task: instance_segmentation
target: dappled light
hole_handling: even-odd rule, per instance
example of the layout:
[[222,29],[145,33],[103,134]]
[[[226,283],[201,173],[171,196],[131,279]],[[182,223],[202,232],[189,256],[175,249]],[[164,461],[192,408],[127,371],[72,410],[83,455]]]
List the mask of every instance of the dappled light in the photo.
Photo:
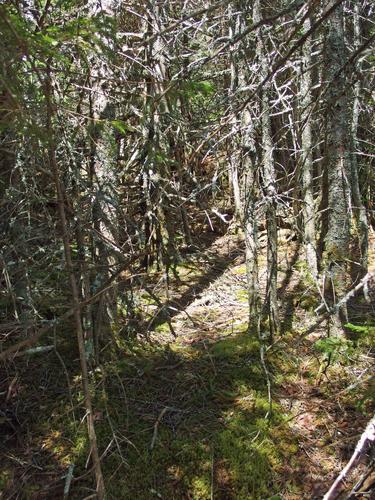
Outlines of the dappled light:
[[375,356],[375,281],[374,71],[375,11],[370,0],[291,1],[199,0],[150,1],[119,0],[2,0],[0,6],[0,500],[69,500],[361,500],[375,498]]

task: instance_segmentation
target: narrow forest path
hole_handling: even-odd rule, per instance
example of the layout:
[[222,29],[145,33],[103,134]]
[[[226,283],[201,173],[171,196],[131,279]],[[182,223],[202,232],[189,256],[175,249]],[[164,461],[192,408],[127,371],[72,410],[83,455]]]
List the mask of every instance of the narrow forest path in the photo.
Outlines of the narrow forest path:
[[[206,248],[189,255],[177,268],[179,279],[171,279],[168,295],[161,273],[148,277],[155,300],[140,287],[139,306],[151,331],[136,340],[123,340],[118,332],[119,351],[114,361],[109,360],[93,374],[96,382],[95,421],[109,499],[163,500],[315,500],[319,500],[348,459],[374,405],[374,360],[370,345],[364,343],[359,350],[343,345],[329,367],[315,342],[327,332],[324,324],[309,338],[297,342],[298,336],[313,320],[318,299],[297,244],[289,240],[287,231],[280,231],[279,289],[283,335],[267,354],[267,365],[272,377],[273,413],[266,418],[269,408],[265,376],[259,360],[259,340],[248,334],[248,307],[243,239],[239,234],[228,234],[207,240]],[[92,484],[87,470],[88,444],[81,407],[82,398],[78,363],[73,363],[69,370],[78,374],[71,380],[68,398],[66,378],[54,375],[61,372],[61,362],[52,351],[41,364],[37,357],[21,360],[15,369],[10,367],[7,377],[17,389],[8,399],[8,407],[14,407],[18,419],[17,434],[8,428],[5,434],[1,482],[6,500],[15,498],[46,499],[63,498],[64,477],[70,464],[76,465],[70,498],[81,500],[89,495]],[[374,306],[361,303],[355,307],[363,324],[367,315],[374,317]],[[260,280],[263,291],[265,286],[265,260],[264,235],[261,235]],[[68,334],[64,343],[58,347],[62,356],[73,348]],[[365,468],[365,464],[358,467],[352,477],[352,483]],[[175,339],[166,320],[167,310]],[[355,498],[371,498],[369,493]]]
[[[360,376],[371,373],[374,366],[374,360],[365,356],[358,360],[357,366],[353,371],[353,366],[334,368],[325,367],[319,352],[314,347],[314,343],[325,334],[326,326],[322,326],[309,337],[295,347],[289,340],[294,334],[307,328],[316,318],[312,307],[316,298],[315,285],[306,278],[308,274],[298,244],[288,241],[288,231],[284,231],[284,239],[280,248],[279,293],[281,306],[282,334],[288,335],[289,342],[283,346],[282,356],[271,354],[269,361],[274,373],[273,390],[274,403],[288,424],[284,430],[290,433],[290,438],[283,437],[275,442],[277,447],[286,447],[291,455],[278,467],[276,476],[283,477],[283,488],[287,484],[291,488],[279,492],[284,500],[310,499],[321,498],[348,459],[361,429],[365,427],[366,420],[348,394],[350,385]],[[197,297],[187,302],[177,294],[172,322],[176,340],[165,330],[152,336],[153,340],[163,343],[170,342],[178,346],[179,350],[190,347],[198,349],[210,358],[215,373],[219,375],[220,366],[215,367],[215,356],[209,355],[225,340],[233,341],[247,333],[248,305],[243,245],[242,237],[226,234],[215,241],[200,259],[201,273],[205,264],[209,267],[198,283],[205,283],[205,287],[197,286]],[[266,276],[264,251],[260,256],[260,285],[264,296]],[[194,276],[196,268],[185,269],[183,282],[188,281],[190,273]],[[244,399],[243,395],[233,399],[235,404]],[[254,491],[254,498],[266,498],[259,495]],[[232,498],[246,498],[239,493]],[[278,366],[281,372],[275,373]]]
[[[236,325],[242,325],[247,321],[248,311],[248,304],[246,288],[246,274],[242,244],[242,237],[234,235],[224,235],[215,240],[210,247],[195,260],[179,269],[181,281],[172,287],[173,299],[169,301],[172,307],[171,322],[180,343],[185,344],[202,341],[209,341],[211,334],[215,340],[221,331],[233,331]],[[155,335],[151,337],[163,343],[173,341],[173,336],[164,331],[162,335]]]

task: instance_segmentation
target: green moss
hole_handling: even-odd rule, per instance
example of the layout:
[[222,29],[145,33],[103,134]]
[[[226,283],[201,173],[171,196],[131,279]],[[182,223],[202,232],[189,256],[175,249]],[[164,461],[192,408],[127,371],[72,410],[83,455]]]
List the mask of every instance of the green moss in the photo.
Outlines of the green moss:
[[211,496],[211,489],[210,478],[208,477],[197,477],[192,479],[192,485],[191,483],[192,489],[192,496],[194,499],[205,500],[210,500]]
[[237,266],[232,269],[231,272],[236,275],[246,275],[246,264],[242,264],[244,265]]
[[165,322],[161,324],[157,326],[156,325],[155,331],[161,333],[170,333],[170,328],[168,324],[168,322]]
[[0,491],[4,491],[10,482],[12,477],[12,471],[9,469],[5,469],[7,468],[0,470]]
[[[225,339],[218,342],[213,345],[211,351],[212,355],[219,358],[224,358],[233,359],[233,357],[240,357],[244,355],[244,354],[248,355],[251,353],[257,355],[259,346],[259,342],[257,338],[250,336],[245,333],[241,333],[236,335],[235,339],[231,338]],[[243,324],[242,326],[247,328],[247,325]]]
[[88,448],[88,440],[86,435],[79,435],[75,437],[73,450],[74,455],[78,456],[83,454]]
[[240,289],[236,291],[236,297],[239,302],[244,303],[248,303],[248,294],[247,290]]
[[[218,341],[204,344],[200,342],[188,346],[181,340],[168,347],[152,346],[133,341],[124,342],[119,361],[105,364],[101,373],[97,372],[91,383],[96,383],[96,393],[93,404],[97,417],[95,424],[99,448],[101,453],[112,443],[103,462],[108,498],[133,498],[137,500],[160,498],[170,499],[189,498],[197,500],[215,498],[258,499],[269,497],[277,489],[274,482],[282,471],[282,464],[296,449],[290,432],[284,423],[281,409],[275,404],[272,418],[266,421],[264,417],[268,410],[267,388],[259,361],[259,340],[246,333],[247,325],[245,321],[234,328],[243,331]],[[55,402],[42,424],[38,422],[39,441],[61,464],[74,463],[76,467],[75,477],[85,474],[89,447],[83,409],[76,403],[81,402],[80,376],[72,380],[73,402],[77,406],[75,422],[69,407]],[[80,481],[72,485],[72,498],[81,498]],[[160,418],[152,451],[151,448],[156,424]],[[160,331],[164,331],[168,324],[162,323]],[[117,442],[112,442],[115,434]]]
[[268,485],[271,473],[270,464],[270,450],[272,455],[278,454],[267,442],[268,450],[266,450],[264,438],[261,447],[255,437],[258,430],[256,424],[249,413],[236,412],[226,419],[227,428],[219,434],[217,441],[218,449],[226,464],[228,464],[229,473],[234,485],[235,483],[236,498],[260,498],[269,492]]
[[[134,380],[126,385],[126,396],[132,403],[128,404],[125,419],[123,402],[113,397],[118,390],[115,380],[111,376],[108,402],[115,426],[129,441],[123,443],[126,462],[120,474],[108,486],[108,495],[112,498],[129,496],[136,499],[175,498],[210,499],[212,494],[225,494],[231,499],[235,491],[237,499],[261,498],[270,492],[273,469],[280,466],[282,457],[279,436],[272,436],[272,426],[265,422],[263,417],[267,409],[268,402],[262,372],[257,361],[258,353],[258,341],[245,333],[205,346],[200,344],[190,347],[174,345],[168,350],[138,350],[134,363],[143,367],[143,375],[134,379],[134,369],[124,363],[120,364],[118,375],[123,379]],[[105,473],[107,477],[114,473],[119,464],[116,454],[104,462]],[[104,422],[98,435],[102,447],[111,440],[112,432]],[[166,406],[170,407],[159,424],[154,449],[150,449],[155,424],[162,409]],[[172,371],[160,368],[169,365],[180,365]],[[273,422],[280,425],[281,417],[275,415]],[[276,406],[275,414],[280,411]]]

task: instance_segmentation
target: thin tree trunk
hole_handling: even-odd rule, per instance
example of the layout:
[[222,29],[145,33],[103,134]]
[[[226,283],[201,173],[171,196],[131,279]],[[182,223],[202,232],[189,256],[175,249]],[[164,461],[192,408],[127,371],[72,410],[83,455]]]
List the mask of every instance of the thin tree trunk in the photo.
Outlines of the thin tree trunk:
[[[232,140],[236,142],[237,147],[230,147],[230,164],[232,185],[234,196],[235,212],[243,227],[245,243],[245,257],[247,277],[247,283],[249,310],[249,331],[259,334],[261,317],[258,266],[258,238],[256,206],[258,191],[258,181],[256,177],[254,130],[250,111],[247,106],[239,117],[236,107],[237,103],[233,102],[232,111]],[[248,78],[244,60],[247,46],[243,46],[241,52],[237,49],[230,51],[230,60],[231,76],[229,92],[230,98],[233,99],[240,86],[246,86]],[[229,34],[231,38],[240,34],[245,25],[246,9],[245,1],[232,4],[228,11],[231,21]],[[236,15],[233,19],[233,9],[237,10]],[[241,183],[239,177],[239,172],[241,172]]]
[[[238,56],[238,47],[232,46],[229,54],[231,82],[230,80],[229,96],[232,107],[232,138],[231,143],[235,140],[238,135],[238,117],[235,109],[236,105],[234,98],[235,93],[238,89],[239,81],[239,74],[241,70],[239,67],[240,62]],[[233,196],[235,216],[241,221],[242,216],[242,204],[239,177],[239,164],[240,158],[237,153],[236,148],[230,147],[229,154],[229,166],[231,186],[233,191]],[[230,18],[229,31],[229,38],[233,38],[239,34],[241,26],[241,14],[237,14],[234,18],[233,13],[233,7],[231,4],[228,9],[228,14]]]
[[[267,308],[271,337],[280,330],[280,324],[277,297],[278,256],[277,211],[277,204],[276,199],[277,195],[276,182],[273,154],[273,143],[271,127],[270,108],[270,81],[263,85],[261,97],[261,110],[262,144],[263,153],[262,168],[263,188],[265,197],[267,232]],[[260,80],[263,81],[268,73],[268,63],[266,57],[265,42],[263,38],[262,27],[257,32],[257,45],[256,52],[260,68]],[[261,5],[260,0],[255,0],[254,5],[254,24],[260,23],[262,19]]]
[[[358,126],[360,106],[361,82],[358,78],[354,86],[351,132],[351,143],[352,147],[351,162],[351,172],[352,176],[351,181],[353,204],[353,212],[355,224],[356,234],[355,233],[357,251],[353,259],[357,262],[353,266],[353,280],[357,281],[363,277],[367,272],[368,266],[368,224],[366,208],[363,203],[359,185],[359,178],[357,152],[358,148]],[[355,2],[354,9],[354,51],[360,47],[361,41],[360,14],[360,5]],[[357,70],[360,71],[359,63],[357,63]]]
[[256,332],[259,336],[260,332],[261,309],[260,302],[259,276],[258,257],[258,248],[259,250],[256,205],[256,201],[258,192],[254,166],[248,156],[243,157],[243,181],[244,187],[242,216],[246,250],[245,255],[247,280],[249,311],[249,330]]
[[49,165],[53,174],[58,202],[58,211],[60,220],[65,259],[65,265],[69,278],[72,296],[72,305],[74,309],[74,316],[81,368],[83,392],[86,415],[91,452],[96,478],[96,491],[99,500],[104,499],[105,495],[104,481],[101,466],[94,423],[94,418],[89,383],[89,377],[85,351],[84,336],[80,306],[79,291],[73,265],[70,241],[64,203],[64,191],[61,183],[58,165],[56,159],[56,149],[52,119],[53,115],[52,90],[50,68],[47,68],[48,73],[45,88],[45,94],[47,109],[47,117],[46,132],[48,139],[48,157]]
[[[303,65],[301,87],[301,92],[302,96],[301,103],[302,110],[301,115],[302,127],[302,178],[303,200],[304,239],[306,260],[309,270],[316,279],[318,272],[317,266],[316,243],[315,220],[315,212],[313,183],[312,126],[311,122],[312,98],[311,92],[312,86],[312,78],[311,67],[312,63],[311,54],[311,40],[309,37],[303,46]],[[310,29],[311,25],[310,19],[307,19],[304,24],[304,31],[306,32]]]

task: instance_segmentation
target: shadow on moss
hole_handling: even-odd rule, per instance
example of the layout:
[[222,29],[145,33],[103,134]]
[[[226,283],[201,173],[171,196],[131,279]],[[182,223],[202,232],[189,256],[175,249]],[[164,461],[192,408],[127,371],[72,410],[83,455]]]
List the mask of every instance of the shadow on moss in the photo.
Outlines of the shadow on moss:
[[[272,488],[272,480],[283,461],[283,449],[279,445],[280,435],[285,442],[288,454],[293,440],[287,432],[282,433],[283,417],[277,406],[270,421],[263,420],[269,406],[262,372],[258,362],[258,342],[244,333],[213,343],[199,342],[184,350],[174,347],[163,349],[145,347],[142,353],[139,348],[120,363],[107,369],[106,384],[107,408],[112,425],[121,443],[120,450],[113,446],[112,455],[103,462],[106,478],[115,473],[115,479],[107,483],[109,498],[146,498],[190,499],[230,498],[243,499],[268,497]],[[108,426],[106,419],[97,428],[101,446],[105,447],[111,439],[112,431]],[[273,426],[279,430],[273,436]],[[121,472],[115,472],[121,465]]]

